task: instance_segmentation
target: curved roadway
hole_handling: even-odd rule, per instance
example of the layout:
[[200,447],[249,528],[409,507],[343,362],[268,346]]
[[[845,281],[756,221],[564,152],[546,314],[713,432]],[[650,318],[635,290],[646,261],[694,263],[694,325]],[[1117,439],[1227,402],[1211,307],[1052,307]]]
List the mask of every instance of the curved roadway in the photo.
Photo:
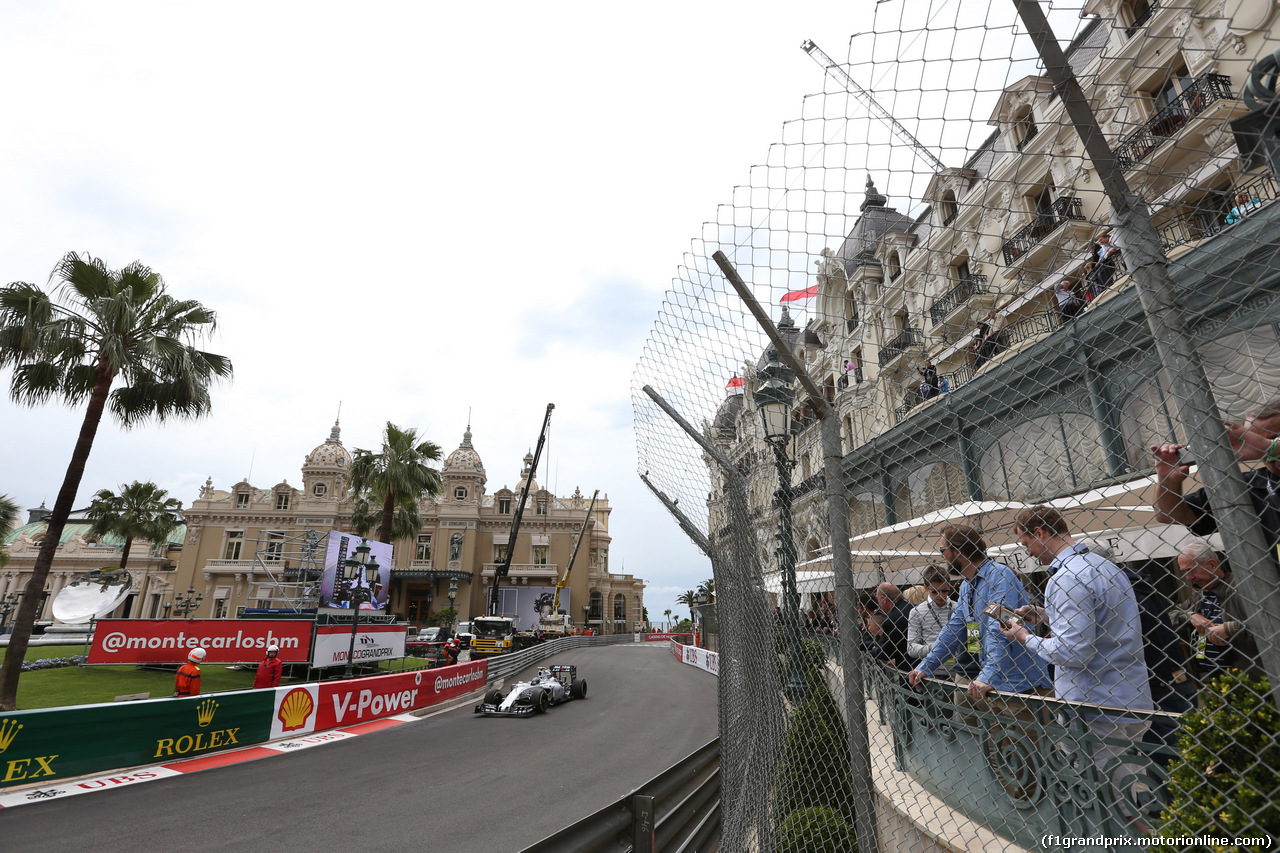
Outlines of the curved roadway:
[[82,849],[96,851],[279,851],[283,853],[325,853],[332,850],[469,853],[516,852],[622,797],[716,736],[716,678],[676,660],[665,642],[578,649],[543,663],[575,664],[589,686],[588,698],[553,708],[545,715],[522,719],[474,717],[471,704],[418,721],[293,753],[102,792],[0,810],[0,847],[9,852]]

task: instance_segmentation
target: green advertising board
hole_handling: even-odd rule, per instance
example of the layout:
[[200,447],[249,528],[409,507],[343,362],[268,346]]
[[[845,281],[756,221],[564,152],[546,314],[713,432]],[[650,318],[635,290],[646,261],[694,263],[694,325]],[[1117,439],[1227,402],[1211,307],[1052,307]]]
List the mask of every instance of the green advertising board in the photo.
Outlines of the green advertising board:
[[147,764],[162,764],[268,740],[270,733],[275,691],[263,690],[213,694],[202,696],[80,706],[68,708],[0,713],[0,788]]

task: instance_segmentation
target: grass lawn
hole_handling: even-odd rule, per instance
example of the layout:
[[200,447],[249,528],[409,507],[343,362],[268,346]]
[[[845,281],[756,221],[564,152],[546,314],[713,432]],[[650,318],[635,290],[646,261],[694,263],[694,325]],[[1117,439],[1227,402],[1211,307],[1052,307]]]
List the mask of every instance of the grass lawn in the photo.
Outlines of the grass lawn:
[[[63,706],[111,702],[116,696],[149,692],[152,699],[172,695],[175,672],[140,668],[133,666],[107,666],[71,667],[24,672],[20,678],[17,698],[19,709],[28,710]],[[219,664],[202,665],[202,694],[251,688],[254,675],[252,670],[230,670]],[[29,661],[83,654],[84,646],[78,645],[30,647],[25,658]],[[426,667],[427,660],[410,656],[381,662],[376,669],[381,673]],[[282,683],[299,683],[303,680],[285,678]]]

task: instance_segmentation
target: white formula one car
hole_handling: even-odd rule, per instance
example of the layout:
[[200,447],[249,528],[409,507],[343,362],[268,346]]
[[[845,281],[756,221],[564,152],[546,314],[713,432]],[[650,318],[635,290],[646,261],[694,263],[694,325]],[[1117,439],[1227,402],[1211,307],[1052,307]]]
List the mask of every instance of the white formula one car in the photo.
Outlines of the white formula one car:
[[540,667],[536,676],[529,681],[515,683],[505,695],[499,690],[491,690],[474,710],[475,714],[506,716],[528,716],[545,712],[550,706],[576,699],[585,699],[587,694],[587,681],[576,677],[576,665]]

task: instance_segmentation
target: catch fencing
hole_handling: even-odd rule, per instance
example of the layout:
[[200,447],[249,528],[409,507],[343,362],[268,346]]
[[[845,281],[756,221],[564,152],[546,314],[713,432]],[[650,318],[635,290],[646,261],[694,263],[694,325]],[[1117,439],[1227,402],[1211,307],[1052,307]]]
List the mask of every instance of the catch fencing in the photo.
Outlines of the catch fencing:
[[742,851],[1065,848],[1091,837],[1105,846],[1207,851],[1225,837],[1241,848],[1269,849],[1280,836],[1280,712],[1280,304],[1280,23],[1272,1],[1105,0],[1047,6],[1028,0],[875,3],[837,62],[811,41],[803,45],[823,83],[684,256],[632,376],[639,476],[712,563],[719,634],[720,708],[723,846]]

